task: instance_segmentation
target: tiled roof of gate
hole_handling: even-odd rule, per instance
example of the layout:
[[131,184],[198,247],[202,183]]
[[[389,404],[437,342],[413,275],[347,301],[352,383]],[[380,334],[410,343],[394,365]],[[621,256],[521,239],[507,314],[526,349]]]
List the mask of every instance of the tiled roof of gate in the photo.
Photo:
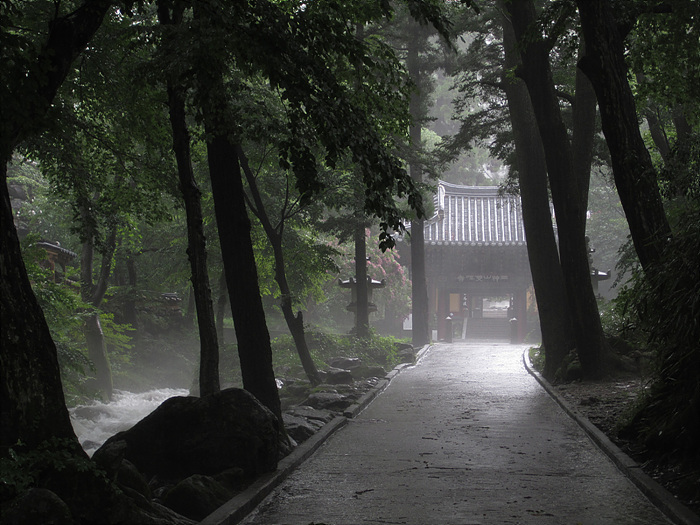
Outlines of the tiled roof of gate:
[[433,245],[513,245],[525,246],[525,238],[520,201],[519,197],[512,195],[499,195],[497,186],[462,186],[440,181],[434,198],[436,214],[425,222],[424,234],[426,244]]

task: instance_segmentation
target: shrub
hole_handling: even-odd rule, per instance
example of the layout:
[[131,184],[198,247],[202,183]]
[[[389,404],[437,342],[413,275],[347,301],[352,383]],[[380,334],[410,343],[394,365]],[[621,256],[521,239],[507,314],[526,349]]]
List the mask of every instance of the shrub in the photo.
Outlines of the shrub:
[[691,203],[685,207],[675,222],[674,236],[669,242],[663,260],[647,273],[636,272],[629,287],[617,298],[617,307],[624,315],[623,325],[644,336],[644,342],[654,354],[655,364],[653,380],[645,402],[626,430],[628,434],[638,436],[647,447],[662,453],[666,456],[697,461],[697,444],[700,439],[700,345],[700,267],[697,263],[697,255],[700,251],[700,205]]

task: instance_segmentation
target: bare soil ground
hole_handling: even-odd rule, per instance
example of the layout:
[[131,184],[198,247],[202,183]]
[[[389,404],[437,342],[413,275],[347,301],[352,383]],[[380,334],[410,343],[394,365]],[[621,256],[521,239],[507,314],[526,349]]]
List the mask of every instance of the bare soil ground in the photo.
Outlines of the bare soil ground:
[[630,417],[639,397],[646,385],[645,381],[639,375],[625,372],[600,381],[578,381],[554,385],[570,406],[594,424],[623,451],[637,461],[645,472],[663,486],[688,508],[700,516],[700,500],[698,496],[700,489],[700,473],[696,471],[689,471],[678,466],[668,464],[648,452],[641,453],[639,444],[620,439],[618,432],[622,423]]

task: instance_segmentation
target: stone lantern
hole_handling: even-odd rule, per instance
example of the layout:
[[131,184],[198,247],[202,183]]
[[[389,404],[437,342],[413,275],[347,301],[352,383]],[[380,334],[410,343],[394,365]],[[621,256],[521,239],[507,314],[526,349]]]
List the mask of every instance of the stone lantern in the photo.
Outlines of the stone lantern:
[[[342,288],[349,288],[351,291],[351,302],[346,306],[346,310],[353,312],[355,315],[355,325],[357,325],[357,281],[355,277],[353,277],[345,280],[338,279],[338,285]],[[373,300],[373,290],[387,286],[385,278],[380,281],[368,277],[367,297],[368,307],[368,313],[377,312],[377,307]]]

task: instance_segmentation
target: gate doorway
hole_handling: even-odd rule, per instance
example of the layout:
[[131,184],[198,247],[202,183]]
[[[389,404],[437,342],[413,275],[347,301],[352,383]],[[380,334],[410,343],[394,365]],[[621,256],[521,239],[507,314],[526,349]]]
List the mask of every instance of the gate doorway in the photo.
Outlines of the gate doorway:
[[[514,298],[512,294],[495,296],[489,296],[449,293],[449,300],[450,304],[448,316],[452,319],[452,340],[489,340],[510,341],[511,337],[510,320],[514,318]],[[445,333],[445,339],[449,334]],[[445,330],[449,329],[446,324]]]

